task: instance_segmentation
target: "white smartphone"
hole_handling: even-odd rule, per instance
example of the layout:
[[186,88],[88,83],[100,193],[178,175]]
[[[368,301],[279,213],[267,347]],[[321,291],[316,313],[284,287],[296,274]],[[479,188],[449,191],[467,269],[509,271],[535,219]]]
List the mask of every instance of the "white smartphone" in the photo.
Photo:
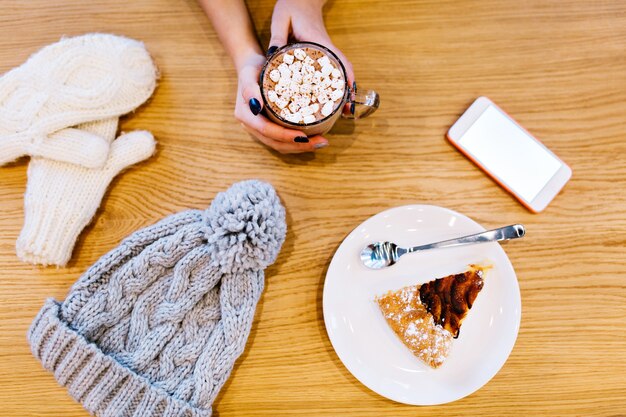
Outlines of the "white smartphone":
[[571,177],[572,171],[566,164],[486,97],[479,97],[473,103],[448,131],[447,138],[458,149],[508,191],[530,210],[536,213],[541,212],[559,192]]

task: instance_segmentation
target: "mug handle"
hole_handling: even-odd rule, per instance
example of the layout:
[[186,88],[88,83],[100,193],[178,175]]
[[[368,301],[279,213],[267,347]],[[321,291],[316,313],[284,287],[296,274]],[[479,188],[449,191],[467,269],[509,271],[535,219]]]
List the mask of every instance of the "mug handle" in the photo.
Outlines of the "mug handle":
[[357,90],[356,83],[353,83],[353,87],[348,89],[348,99],[346,105],[348,112],[343,112],[341,117],[348,119],[359,119],[364,118],[372,114],[378,109],[380,102],[379,96],[377,92],[373,90],[366,90],[362,93]]

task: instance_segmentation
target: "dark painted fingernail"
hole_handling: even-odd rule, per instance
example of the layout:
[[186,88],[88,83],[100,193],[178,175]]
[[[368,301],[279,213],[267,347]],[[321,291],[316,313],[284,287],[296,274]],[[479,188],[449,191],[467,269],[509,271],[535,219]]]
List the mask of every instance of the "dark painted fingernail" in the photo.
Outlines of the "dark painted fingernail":
[[309,139],[305,136],[294,137],[294,142],[299,143],[309,143]]
[[266,54],[268,57],[272,55],[278,50],[278,46],[270,46],[268,49]]
[[251,111],[255,116],[259,114],[261,111],[261,106],[260,101],[255,98],[253,98],[249,100],[249,106]]
[[[355,101],[352,101],[350,105],[350,112],[353,116],[355,113]],[[353,81],[352,88],[353,95],[357,93],[357,86],[356,81]]]

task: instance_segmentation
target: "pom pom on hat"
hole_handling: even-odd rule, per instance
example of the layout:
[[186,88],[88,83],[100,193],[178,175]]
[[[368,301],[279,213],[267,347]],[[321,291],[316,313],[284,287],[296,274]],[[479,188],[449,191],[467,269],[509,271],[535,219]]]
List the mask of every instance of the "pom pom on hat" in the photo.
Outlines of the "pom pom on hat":
[[235,184],[226,191],[218,194],[205,214],[208,227],[207,236],[208,244],[213,246],[213,258],[219,260],[220,265],[224,272],[235,272],[242,269],[264,269],[275,261],[284,240],[286,231],[285,218],[285,212],[275,191],[269,184],[256,180],[251,180]]

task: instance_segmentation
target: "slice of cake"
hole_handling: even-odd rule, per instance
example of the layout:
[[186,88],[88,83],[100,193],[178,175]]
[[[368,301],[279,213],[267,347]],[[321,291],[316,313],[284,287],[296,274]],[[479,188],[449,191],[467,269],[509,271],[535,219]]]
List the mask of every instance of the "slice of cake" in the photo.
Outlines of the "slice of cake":
[[424,284],[405,287],[396,291],[390,292],[376,299],[383,315],[392,329],[404,344],[419,358],[433,368],[441,366],[447,357],[454,338],[458,337],[462,322],[471,308],[478,294],[483,287],[483,275],[486,268],[476,265],[470,265],[469,269],[465,272],[433,280]]

